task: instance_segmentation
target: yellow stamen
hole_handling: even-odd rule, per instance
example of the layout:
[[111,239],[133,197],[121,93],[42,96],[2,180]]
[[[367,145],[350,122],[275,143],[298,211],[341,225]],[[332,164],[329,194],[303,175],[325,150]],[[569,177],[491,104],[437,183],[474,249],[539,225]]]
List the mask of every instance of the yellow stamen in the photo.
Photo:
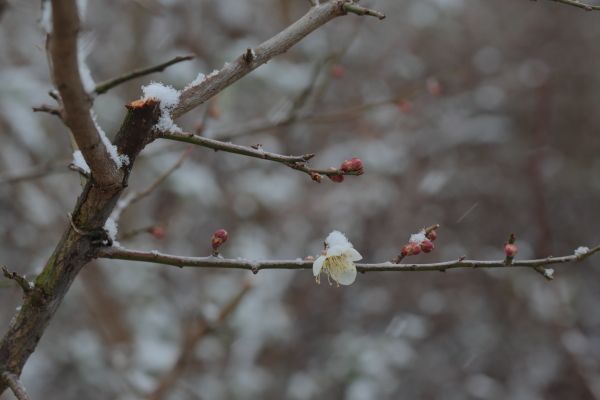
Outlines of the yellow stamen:
[[[334,275],[339,276],[343,272],[351,269],[351,264],[346,257],[340,256],[330,256],[325,259],[323,266],[323,270],[327,273],[328,281],[331,276],[339,287],[339,283],[332,276]],[[329,281],[329,282],[331,286],[331,282]]]

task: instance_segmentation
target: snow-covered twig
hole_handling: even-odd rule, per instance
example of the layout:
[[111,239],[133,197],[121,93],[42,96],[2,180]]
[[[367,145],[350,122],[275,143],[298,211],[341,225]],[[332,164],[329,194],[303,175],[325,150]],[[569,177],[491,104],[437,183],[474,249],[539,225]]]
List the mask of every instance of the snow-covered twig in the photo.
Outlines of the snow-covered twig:
[[0,377],[10,388],[15,396],[19,400],[29,400],[30,398],[25,388],[21,382],[20,383],[19,377],[15,374],[7,372],[3,372]]
[[[104,258],[138,261],[182,267],[218,268],[231,269],[243,269],[255,272],[265,269],[313,269],[313,260],[263,260],[259,261],[238,259],[230,259],[211,257],[187,257],[160,253],[155,251],[149,252],[139,251],[122,248],[102,248],[97,252],[97,257]],[[382,272],[387,271],[402,272],[415,271],[419,272],[430,271],[443,271],[462,268],[466,269],[489,268],[513,268],[517,267],[534,268],[549,265],[567,263],[583,260],[600,251],[600,244],[582,256],[573,255],[526,260],[514,260],[510,265],[506,265],[504,260],[475,260],[461,259],[443,262],[423,264],[414,263],[398,264],[388,262],[371,264],[363,263],[356,263],[356,267],[359,272]]]
[[195,57],[192,55],[187,55],[185,56],[177,56],[170,60],[157,65],[132,71],[117,77],[107,80],[96,85],[94,91],[96,95],[104,94],[111,89],[123,83],[136,78],[158,72],[164,71],[167,67],[185,61],[191,60]]

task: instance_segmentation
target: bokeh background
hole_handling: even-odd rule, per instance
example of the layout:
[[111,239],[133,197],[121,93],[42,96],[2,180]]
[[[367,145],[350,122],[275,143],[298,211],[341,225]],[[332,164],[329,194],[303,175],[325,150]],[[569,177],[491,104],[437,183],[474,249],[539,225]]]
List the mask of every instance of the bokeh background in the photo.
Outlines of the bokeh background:
[[[221,254],[234,258],[295,258],[319,254],[324,237],[334,228],[343,231],[368,262],[386,261],[396,255],[411,233],[436,222],[441,225],[435,251],[413,261],[430,262],[461,257],[499,259],[509,232],[517,233],[520,258],[571,254],[577,246],[600,244],[600,112],[600,15],[548,1],[372,0],[364,3],[388,14],[384,21],[351,15],[332,22],[177,122],[183,129],[291,155],[316,152],[313,166],[337,166],[346,158],[361,157],[367,173],[341,182],[314,183],[305,175],[275,163],[195,148],[189,158],[154,194],[128,209],[119,223],[122,246],[196,256],[209,255],[211,232],[225,227],[231,235]],[[242,271],[186,269],[111,260],[94,261],[82,271],[24,370],[23,379],[33,398],[44,399],[450,399],[600,399],[600,261],[596,258],[557,268],[552,283],[529,269],[364,274],[351,287],[317,286],[310,271],[263,271],[256,276]],[[67,217],[81,188],[80,178],[67,168],[73,154],[67,132],[55,116],[32,113],[31,107],[52,102],[39,1],[3,1],[0,35],[0,263],[31,277],[39,272],[68,223]],[[126,1],[107,0],[85,3],[82,47],[96,82],[179,55],[194,54],[196,59],[123,85],[96,99],[94,108],[103,129],[113,135],[125,113],[124,104],[140,96],[141,86],[155,80],[181,88],[200,72],[208,73],[284,28],[308,10],[308,1],[264,0],[148,0]],[[144,188],[179,158],[184,144],[159,142],[151,144],[138,161],[130,182],[133,190]],[[19,290],[3,279],[0,284],[0,329],[4,331],[20,302]],[[164,227],[165,236],[144,232],[145,227]],[[178,356],[185,360],[183,368],[171,369]],[[18,178],[41,172],[35,180]]]

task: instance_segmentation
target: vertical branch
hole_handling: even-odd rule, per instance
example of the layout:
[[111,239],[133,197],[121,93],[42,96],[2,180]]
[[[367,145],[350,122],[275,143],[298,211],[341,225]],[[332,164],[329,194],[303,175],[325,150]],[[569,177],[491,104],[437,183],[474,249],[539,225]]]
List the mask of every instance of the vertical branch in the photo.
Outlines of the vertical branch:
[[78,50],[78,35],[80,24],[76,0],[52,0],[53,30],[50,36],[50,50],[52,78],[62,100],[64,122],[71,131],[76,142],[92,172],[94,179],[101,185],[113,185],[117,176],[117,164],[111,159],[90,112],[91,108],[91,100],[83,85],[79,69]]

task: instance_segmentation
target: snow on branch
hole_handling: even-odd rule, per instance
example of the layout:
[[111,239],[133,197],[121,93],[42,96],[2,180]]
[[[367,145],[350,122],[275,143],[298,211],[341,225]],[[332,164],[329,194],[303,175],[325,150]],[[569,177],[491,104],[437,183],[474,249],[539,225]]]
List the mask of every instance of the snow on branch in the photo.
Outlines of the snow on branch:
[[362,161],[355,158],[342,164],[341,168],[319,169],[314,169],[307,166],[307,162],[316,155],[312,153],[297,156],[293,155],[282,155],[270,152],[264,151],[260,145],[257,145],[249,147],[207,138],[190,133],[170,132],[159,135],[161,138],[171,140],[184,142],[197,145],[215,150],[228,152],[255,158],[263,159],[281,163],[293,169],[307,173],[314,181],[320,182],[323,175],[330,177],[334,182],[342,182],[344,175],[361,175],[363,172]]
[[[138,261],[182,267],[237,269],[249,270],[255,273],[264,269],[296,269],[301,270],[313,268],[313,260],[298,259],[294,260],[263,260],[259,261],[240,259],[230,259],[214,257],[188,257],[166,254],[155,251],[148,252],[111,247],[100,249],[96,256],[100,258],[118,259],[133,261]],[[514,260],[511,264],[507,265],[504,260],[478,260],[460,259],[443,262],[422,264],[414,263],[397,264],[392,262],[376,263],[372,264],[366,263],[356,263],[356,269],[360,272],[382,272],[386,271],[401,272],[414,271],[418,272],[431,271],[446,271],[451,269],[504,268],[533,268],[556,264],[569,263],[585,259],[600,251],[600,244],[581,255],[574,254],[565,256],[525,260]]]

